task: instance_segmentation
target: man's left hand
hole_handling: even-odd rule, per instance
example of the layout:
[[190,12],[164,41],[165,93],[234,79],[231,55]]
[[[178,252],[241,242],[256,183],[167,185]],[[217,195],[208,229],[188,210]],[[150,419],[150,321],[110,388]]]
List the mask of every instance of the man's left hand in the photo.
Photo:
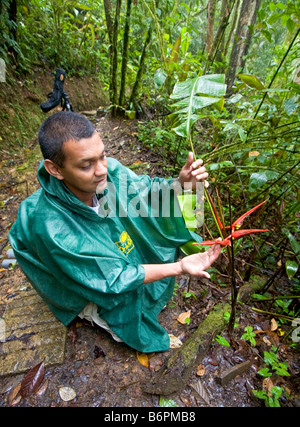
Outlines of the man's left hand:
[[191,189],[195,191],[197,182],[203,181],[205,188],[208,188],[209,184],[206,180],[208,174],[203,164],[203,159],[198,159],[194,162],[193,153],[189,152],[188,158],[186,163],[181,170],[179,177],[179,182],[183,189],[187,190]]

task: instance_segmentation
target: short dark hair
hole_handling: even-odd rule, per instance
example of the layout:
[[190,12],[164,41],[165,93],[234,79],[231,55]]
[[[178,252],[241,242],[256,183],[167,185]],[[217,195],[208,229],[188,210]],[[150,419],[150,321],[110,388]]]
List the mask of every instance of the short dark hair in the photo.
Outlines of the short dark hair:
[[92,123],[85,117],[77,113],[72,112],[60,111],[47,118],[42,124],[38,133],[38,139],[44,159],[49,159],[61,167],[63,167],[65,156],[63,148],[64,143],[70,140],[78,141],[84,138],[89,138],[94,134],[95,129]]

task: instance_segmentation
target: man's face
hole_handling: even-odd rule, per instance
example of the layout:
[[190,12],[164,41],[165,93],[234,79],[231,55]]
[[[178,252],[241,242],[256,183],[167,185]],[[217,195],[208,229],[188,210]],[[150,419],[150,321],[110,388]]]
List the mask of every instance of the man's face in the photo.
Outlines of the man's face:
[[92,137],[78,141],[71,140],[64,143],[63,149],[65,154],[64,166],[59,168],[62,179],[65,184],[78,198],[86,204],[89,204],[92,199],[95,192],[99,193],[105,189],[107,184],[107,162],[104,145],[98,133],[95,131]]

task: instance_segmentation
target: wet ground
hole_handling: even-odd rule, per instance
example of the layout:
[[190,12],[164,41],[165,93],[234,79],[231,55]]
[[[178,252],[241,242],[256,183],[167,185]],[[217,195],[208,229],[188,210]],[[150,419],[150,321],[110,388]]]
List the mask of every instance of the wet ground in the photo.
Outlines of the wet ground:
[[[255,313],[245,306],[238,316],[235,331],[237,349],[224,346],[214,340],[207,354],[195,368],[185,386],[172,395],[163,396],[148,394],[143,391],[143,383],[151,378],[154,373],[160,370],[164,363],[176,349],[171,349],[167,352],[142,355],[122,343],[115,342],[108,333],[84,320],[76,319],[68,328],[65,349],[65,359],[62,364],[46,366],[39,389],[25,398],[20,397],[20,385],[25,373],[0,377],[0,406],[24,407],[29,406],[59,407],[63,406],[114,407],[157,407],[171,403],[179,407],[247,407],[264,406],[263,401],[253,397],[252,389],[262,389],[262,378],[256,373],[264,364],[263,359],[264,351],[270,351],[273,344],[280,348],[280,356],[289,363],[291,378],[289,382],[284,377],[272,377],[274,384],[282,387],[287,395],[281,398],[281,406],[297,406],[299,390],[299,354],[294,350],[289,349],[277,332],[271,330],[271,318]],[[172,299],[159,316],[159,320],[168,332],[183,342],[189,338],[216,303],[230,300],[230,289],[228,276],[222,267],[225,261],[222,257],[216,266],[222,272],[218,281],[201,280],[184,276],[177,277],[175,291]],[[20,202],[38,187],[35,176],[40,157],[38,149],[33,143],[32,150],[12,159],[7,155],[2,159],[1,190],[1,200],[6,201],[1,210],[1,237],[0,244],[4,258],[8,248],[7,233],[14,219]],[[95,121],[105,143],[108,155],[117,158],[126,166],[134,165],[136,173],[147,173],[153,176],[164,176],[166,172],[162,169],[160,156],[142,147],[136,137],[136,129],[132,122],[112,121],[104,117]],[[12,269],[0,271],[0,287],[27,282],[18,265]],[[221,385],[221,378],[230,368],[250,360],[247,370],[239,375],[234,374],[228,383]],[[256,346],[241,338],[247,325],[251,325],[256,333]],[[180,323],[177,316],[190,311],[189,321]],[[228,338],[226,329],[221,336]]]

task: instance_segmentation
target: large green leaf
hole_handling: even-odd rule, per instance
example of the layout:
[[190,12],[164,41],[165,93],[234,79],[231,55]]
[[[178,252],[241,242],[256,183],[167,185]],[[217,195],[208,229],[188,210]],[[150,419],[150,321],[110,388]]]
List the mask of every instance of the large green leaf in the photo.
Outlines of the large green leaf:
[[249,188],[250,192],[254,192],[258,189],[262,187],[263,185],[269,181],[278,177],[279,173],[275,171],[271,171],[268,170],[252,173],[250,177],[249,184]]
[[264,86],[260,81],[255,75],[245,74],[238,74],[238,77],[247,85],[252,88],[259,90],[263,90],[264,88]]
[[290,280],[297,272],[298,270],[298,263],[296,261],[292,260],[287,260],[285,265],[286,267],[286,272]]
[[210,105],[215,104],[220,101],[226,92],[225,75],[220,74],[208,75],[193,78],[176,84],[170,98],[178,101],[171,106],[179,109],[170,116],[174,117],[178,117],[173,129],[178,135],[185,137],[189,136],[192,126],[198,119],[202,117],[199,113],[199,110]]

